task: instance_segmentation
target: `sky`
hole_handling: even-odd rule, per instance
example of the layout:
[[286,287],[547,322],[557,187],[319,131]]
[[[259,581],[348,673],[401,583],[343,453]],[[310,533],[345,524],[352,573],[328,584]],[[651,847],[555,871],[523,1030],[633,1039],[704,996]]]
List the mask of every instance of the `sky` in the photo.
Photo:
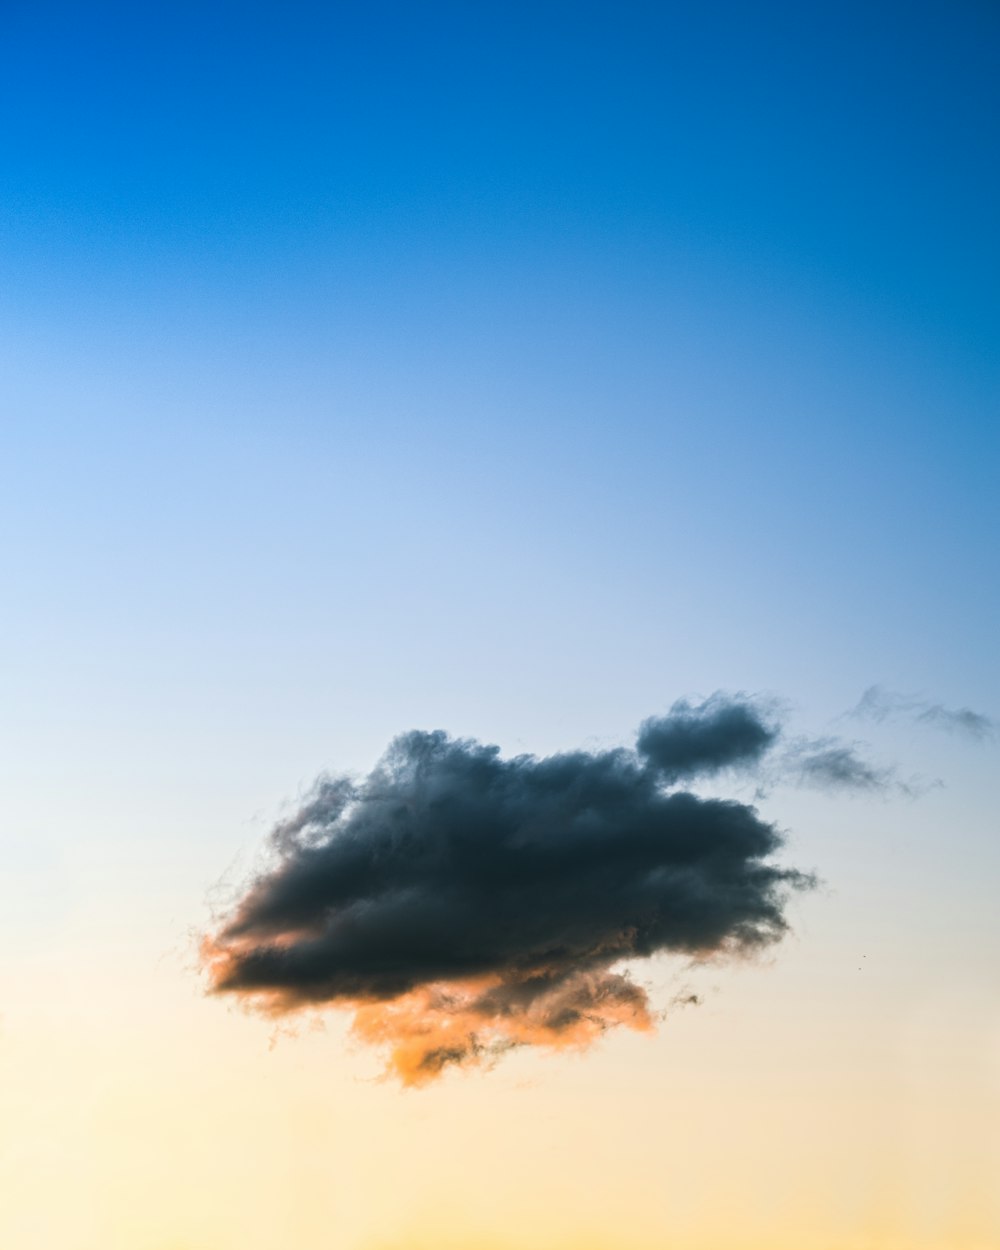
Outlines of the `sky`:
[[[1000,463],[999,12],[991,3],[462,4],[7,3],[0,6],[0,542],[3,552],[0,948],[0,1243],[27,1250],[988,1250],[1000,1243],[1000,941],[996,924]],[[445,731],[456,767],[495,743],[501,776],[535,786],[551,756],[572,751],[584,778],[605,767],[658,813],[686,792],[776,830],[771,864],[816,878],[784,899],[774,941],[731,949],[659,937],[630,967],[655,1027],[609,1029],[586,1049],[528,1045],[411,1087],[386,1074],[385,1045],[358,1036],[339,999],[264,1014],[221,985],[206,950],[243,958],[234,928],[309,858],[274,828],[376,843],[363,819],[386,747],[411,731]],[[655,771],[640,726],[706,725],[723,707],[765,726],[760,750],[717,758],[696,775]],[[352,779],[353,824],[304,821],[318,776]],[[840,784],[806,765],[831,750],[871,772],[872,784]],[[515,907],[512,943],[474,974],[505,976],[524,936]],[[596,903],[568,872],[563,891],[594,921]]]

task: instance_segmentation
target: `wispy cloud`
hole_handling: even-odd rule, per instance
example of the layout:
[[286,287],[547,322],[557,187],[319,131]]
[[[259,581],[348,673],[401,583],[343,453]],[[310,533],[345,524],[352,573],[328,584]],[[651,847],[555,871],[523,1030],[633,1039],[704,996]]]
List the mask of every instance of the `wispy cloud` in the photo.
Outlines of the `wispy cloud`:
[[894,767],[877,765],[866,758],[860,744],[846,742],[834,736],[801,741],[787,750],[782,761],[786,776],[798,784],[830,792],[883,793],[899,785]]
[[888,720],[906,719],[951,732],[959,733],[978,740],[996,738],[998,727],[997,721],[983,713],[965,707],[953,708],[915,696],[890,691],[879,685],[874,685],[865,690],[857,704],[847,715],[880,724]]

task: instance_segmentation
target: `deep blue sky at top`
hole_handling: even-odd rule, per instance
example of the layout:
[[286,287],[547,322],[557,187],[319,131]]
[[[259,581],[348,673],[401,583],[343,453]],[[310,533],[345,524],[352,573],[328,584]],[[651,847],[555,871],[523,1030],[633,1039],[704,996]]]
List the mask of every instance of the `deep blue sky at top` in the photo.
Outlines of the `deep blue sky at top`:
[[998,11],[991,3],[327,3],[10,3],[0,11],[0,323],[10,476],[3,505],[16,607],[7,621],[32,682],[49,683],[53,708],[93,670],[79,706],[147,687],[150,710],[176,690],[214,689],[215,708],[271,681],[288,722],[314,690],[317,709],[357,681],[353,710],[328,711],[323,734],[385,695],[375,739],[410,724],[453,724],[437,693],[468,690],[485,721],[454,728],[492,734],[490,700],[510,695],[510,725],[528,722],[527,697],[561,708],[586,681],[628,693],[607,732],[623,732],[674,694],[742,684],[784,689],[828,677],[831,709],[879,679],[974,703],[994,630],[1000,242]]
[[367,254],[496,255],[500,264],[555,246],[594,261],[667,239],[854,292],[974,348],[996,340],[998,285],[997,14],[987,3],[801,4],[245,4],[7,4],[2,19],[4,253],[34,245],[56,259],[81,250],[102,266],[140,266],[164,255],[245,275],[278,258],[331,252],[345,264]]

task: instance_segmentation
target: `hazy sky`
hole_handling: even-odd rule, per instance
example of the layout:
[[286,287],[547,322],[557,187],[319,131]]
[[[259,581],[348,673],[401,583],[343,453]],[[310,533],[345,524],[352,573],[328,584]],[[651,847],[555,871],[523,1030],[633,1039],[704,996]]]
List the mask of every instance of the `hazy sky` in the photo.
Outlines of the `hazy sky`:
[[[1000,1243],[997,735],[949,712],[999,717],[1000,383],[1000,13],[985,0],[904,4],[468,4],[8,3],[0,7],[0,540],[3,548],[0,959],[0,1244],[24,1250],[987,1250]],[[335,1012],[290,1031],[205,992],[197,939],[233,901],[272,825],[295,809],[320,771],[366,773],[398,732],[433,728],[499,745],[504,756],[630,745],[642,719],[719,689],[780,701],[787,737],[836,738],[888,773],[886,784],[855,795],[725,778],[705,792],[754,804],[786,837],[779,860],[822,879],[788,904],[792,935],[748,965],[659,958],[636,974],[667,1021],[652,1035],[616,1030],[583,1056],[514,1051],[493,1072],[450,1072],[426,1089],[400,1090]]]

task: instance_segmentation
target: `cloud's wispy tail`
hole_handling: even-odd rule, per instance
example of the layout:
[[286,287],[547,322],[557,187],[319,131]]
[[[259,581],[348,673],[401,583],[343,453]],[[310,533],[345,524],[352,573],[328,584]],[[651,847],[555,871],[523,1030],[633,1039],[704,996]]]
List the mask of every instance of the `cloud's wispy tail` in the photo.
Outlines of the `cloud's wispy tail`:
[[995,719],[966,707],[954,708],[916,696],[891,691],[875,684],[864,691],[858,703],[847,715],[879,723],[889,720],[906,719],[982,741],[994,739],[998,736],[998,724]]

